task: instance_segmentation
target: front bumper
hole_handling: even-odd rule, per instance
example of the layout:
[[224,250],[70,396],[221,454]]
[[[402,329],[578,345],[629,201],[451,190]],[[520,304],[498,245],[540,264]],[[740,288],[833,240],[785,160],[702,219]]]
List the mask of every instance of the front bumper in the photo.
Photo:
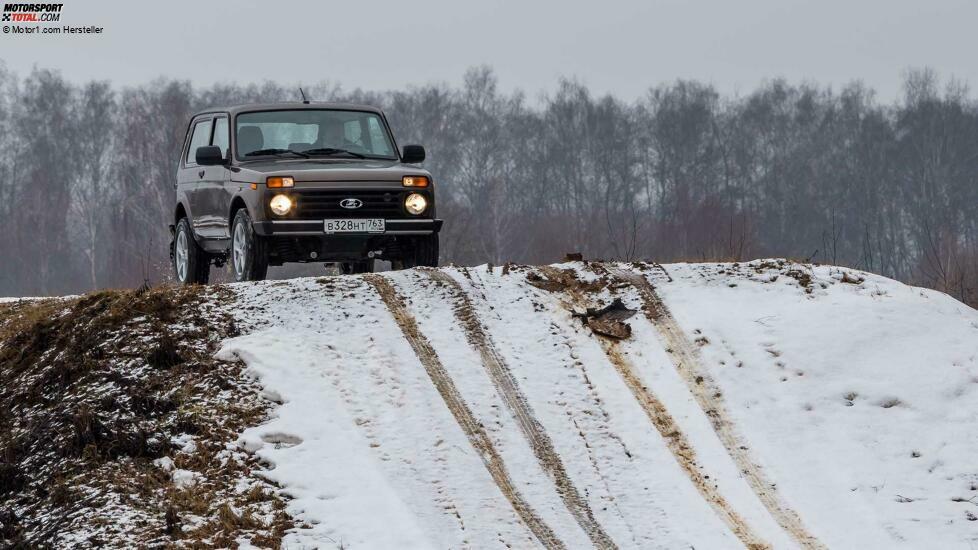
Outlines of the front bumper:
[[352,233],[330,234],[325,233],[323,220],[273,220],[254,223],[255,232],[259,235],[268,237],[273,236],[318,236],[334,238],[351,237],[415,236],[431,235],[440,231],[443,221],[439,219],[385,219],[386,232],[380,233]]

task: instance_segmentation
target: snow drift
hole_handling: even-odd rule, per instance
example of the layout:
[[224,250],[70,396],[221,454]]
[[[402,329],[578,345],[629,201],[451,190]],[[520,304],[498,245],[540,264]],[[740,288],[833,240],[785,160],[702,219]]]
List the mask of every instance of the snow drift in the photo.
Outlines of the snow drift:
[[230,285],[236,297],[232,312],[243,334],[225,341],[218,358],[243,360],[274,407],[271,419],[242,433],[238,443],[268,466],[264,474],[289,498],[287,509],[305,528],[290,530],[283,543],[291,548],[454,548],[458,547],[639,548],[973,548],[978,536],[978,312],[942,294],[852,270],[775,261],[740,264],[677,265],[572,263],[547,267],[457,268]]

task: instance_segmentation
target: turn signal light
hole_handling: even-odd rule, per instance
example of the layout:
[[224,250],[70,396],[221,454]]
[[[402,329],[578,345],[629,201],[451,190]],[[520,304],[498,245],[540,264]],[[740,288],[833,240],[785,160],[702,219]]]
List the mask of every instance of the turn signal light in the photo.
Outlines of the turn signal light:
[[267,178],[266,184],[268,188],[290,188],[294,186],[294,182],[293,178],[288,176],[282,177],[276,176]]
[[403,186],[408,187],[427,187],[429,184],[429,179],[425,176],[404,176],[402,179]]

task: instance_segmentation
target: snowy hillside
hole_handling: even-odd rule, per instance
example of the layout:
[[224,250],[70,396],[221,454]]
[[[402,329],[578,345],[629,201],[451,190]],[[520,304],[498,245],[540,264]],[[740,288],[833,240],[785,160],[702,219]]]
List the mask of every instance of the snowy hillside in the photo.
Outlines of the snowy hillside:
[[0,545],[96,547],[471,548],[976,548],[978,542],[978,312],[941,294],[855,271],[769,260],[742,264],[622,264],[577,262],[543,267],[447,268],[194,288],[100,293],[62,300],[15,301],[0,306]]
[[[460,268],[234,285],[236,319],[244,335],[224,341],[219,358],[243,360],[276,406],[271,420],[245,431],[239,443],[271,468],[264,474],[290,497],[286,509],[309,528],[290,531],[284,542],[291,548],[489,547],[756,548],[974,548],[978,535],[978,313],[944,295],[849,270],[767,261],[736,265],[568,264],[546,268]],[[601,311],[619,297],[623,306]]]

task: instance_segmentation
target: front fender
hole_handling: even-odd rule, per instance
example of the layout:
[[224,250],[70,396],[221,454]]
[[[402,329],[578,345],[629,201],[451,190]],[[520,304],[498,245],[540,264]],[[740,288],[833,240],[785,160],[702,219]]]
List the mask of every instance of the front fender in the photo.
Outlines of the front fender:
[[252,220],[257,220],[256,215],[263,216],[263,212],[257,212],[258,197],[255,191],[248,189],[244,189],[232,195],[227,213],[228,226],[230,230],[235,214],[239,209],[244,208],[248,213]]

